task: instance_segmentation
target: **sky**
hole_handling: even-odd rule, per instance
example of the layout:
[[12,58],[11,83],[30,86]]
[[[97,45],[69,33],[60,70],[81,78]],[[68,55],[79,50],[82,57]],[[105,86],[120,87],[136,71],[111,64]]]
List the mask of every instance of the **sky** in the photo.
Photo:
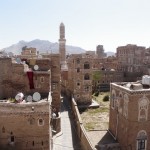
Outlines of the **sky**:
[[103,45],[106,52],[107,51],[111,51],[116,52],[116,48],[119,46],[123,46],[129,44],[135,44],[139,46],[150,47],[150,0],[0,0],[0,49],[9,46],[18,42],[21,40],[30,41],[35,39],[48,40],[52,42],[58,42],[59,36],[59,26],[62,21],[65,25],[66,37],[66,44],[69,45],[78,46],[86,50],[96,50],[96,45]]

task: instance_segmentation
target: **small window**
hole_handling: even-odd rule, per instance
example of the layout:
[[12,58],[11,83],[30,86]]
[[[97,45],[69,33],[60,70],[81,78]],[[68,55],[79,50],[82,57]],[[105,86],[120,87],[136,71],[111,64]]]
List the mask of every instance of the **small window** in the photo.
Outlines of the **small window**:
[[77,86],[80,86],[80,83],[78,81]]
[[89,86],[85,86],[85,88],[84,88],[87,93],[90,89],[90,87]]
[[15,139],[14,138],[13,132],[11,132],[10,141],[10,142],[14,143]]
[[84,69],[90,69],[90,64],[87,62],[85,62],[84,65]]
[[44,124],[44,121],[41,117],[38,121],[38,125],[41,126],[45,125]]
[[52,90],[56,90],[57,86],[57,83],[52,83]]
[[11,136],[11,142],[14,142],[14,136]]
[[43,83],[44,83],[44,77],[40,77],[40,82]]
[[33,140],[32,145],[33,147],[35,144]]
[[84,76],[84,80],[90,80],[90,78],[89,74],[85,74]]
[[81,72],[80,71],[80,68],[77,68],[77,73]]

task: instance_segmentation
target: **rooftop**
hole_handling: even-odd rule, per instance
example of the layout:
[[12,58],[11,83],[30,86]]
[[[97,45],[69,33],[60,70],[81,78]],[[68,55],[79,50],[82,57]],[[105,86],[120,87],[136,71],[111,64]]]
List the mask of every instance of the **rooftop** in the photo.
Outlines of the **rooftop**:
[[136,82],[125,82],[111,83],[113,85],[117,87],[119,87],[128,91],[135,91],[137,92],[140,91],[138,92],[143,91],[150,91],[150,85],[146,84],[143,84],[142,81],[138,81]]

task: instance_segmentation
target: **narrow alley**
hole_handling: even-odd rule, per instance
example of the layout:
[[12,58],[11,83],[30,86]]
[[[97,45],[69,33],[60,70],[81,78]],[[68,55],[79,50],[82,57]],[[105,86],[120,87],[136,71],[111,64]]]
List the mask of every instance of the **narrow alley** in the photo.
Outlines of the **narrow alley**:
[[63,102],[61,102],[61,131],[62,133],[55,138],[53,142],[53,150],[82,150],[80,144],[80,140],[79,142],[78,135],[76,134],[76,130],[74,126],[73,121],[71,117],[71,110],[69,106],[69,104],[67,100],[67,98],[66,100],[64,97]]

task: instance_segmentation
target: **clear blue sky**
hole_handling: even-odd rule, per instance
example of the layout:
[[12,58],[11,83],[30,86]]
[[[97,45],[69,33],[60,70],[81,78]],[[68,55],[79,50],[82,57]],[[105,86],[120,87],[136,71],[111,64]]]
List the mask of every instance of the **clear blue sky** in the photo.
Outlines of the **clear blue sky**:
[[105,51],[116,51],[117,46],[122,46],[128,44],[135,44],[148,47],[150,46],[150,0],[0,0],[0,48],[6,47],[16,43],[21,40],[29,41],[35,39],[39,39],[48,40],[52,42],[58,42],[59,34],[59,26],[62,21],[65,25],[66,29],[66,36],[67,42],[66,44],[70,45],[79,46],[87,50],[95,50],[98,44],[104,45]]

